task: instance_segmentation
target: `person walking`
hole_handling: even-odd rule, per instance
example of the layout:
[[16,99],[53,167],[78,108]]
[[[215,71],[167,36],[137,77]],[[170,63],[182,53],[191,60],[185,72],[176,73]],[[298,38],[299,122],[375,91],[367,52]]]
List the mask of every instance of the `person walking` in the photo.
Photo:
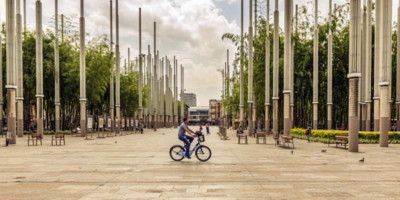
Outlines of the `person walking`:
[[310,143],[310,140],[312,131],[311,126],[308,126],[307,130],[306,131],[306,132],[308,143]]
[[207,122],[206,127],[206,131],[209,136],[210,134],[209,124]]

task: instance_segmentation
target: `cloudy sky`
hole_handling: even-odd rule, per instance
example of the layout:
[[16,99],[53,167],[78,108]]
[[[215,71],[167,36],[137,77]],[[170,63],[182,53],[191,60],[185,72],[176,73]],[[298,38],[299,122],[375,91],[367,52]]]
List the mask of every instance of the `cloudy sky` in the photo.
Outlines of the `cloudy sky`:
[[[171,57],[176,56],[185,68],[185,85],[186,91],[196,93],[198,100],[198,105],[208,105],[208,99],[220,99],[222,83],[221,74],[216,70],[223,68],[226,60],[226,50],[230,48],[230,58],[234,59],[235,49],[229,42],[220,40],[223,33],[240,33],[240,0],[120,0],[120,37],[122,61],[127,57],[127,49],[131,47],[131,55],[138,55],[138,8],[142,7],[143,45],[143,51],[147,53],[147,45],[153,46],[153,22],[157,21],[157,47],[161,55]],[[109,0],[85,0],[86,30],[91,36],[109,34]],[[59,13],[70,17],[77,22],[79,13],[79,0],[59,0]],[[44,27],[50,28],[51,18],[54,14],[54,0],[43,0],[43,19]],[[29,29],[33,29],[35,24],[34,18],[35,0],[27,0],[27,21]],[[328,8],[328,0],[319,0],[320,16],[326,17]],[[0,0],[1,21],[5,21],[5,0]],[[294,4],[305,5],[312,7],[311,0],[294,0]],[[393,1],[393,16],[396,16],[397,1]],[[245,0],[245,15],[248,16],[248,0]],[[283,0],[279,0],[279,10],[283,12]],[[333,3],[342,4],[348,0],[333,0]],[[258,0],[261,5],[265,8],[265,0]],[[274,9],[274,0],[271,0],[271,8]],[[249,25],[246,16],[245,27]],[[281,13],[281,25],[283,20]],[[261,11],[264,16],[265,11]]]

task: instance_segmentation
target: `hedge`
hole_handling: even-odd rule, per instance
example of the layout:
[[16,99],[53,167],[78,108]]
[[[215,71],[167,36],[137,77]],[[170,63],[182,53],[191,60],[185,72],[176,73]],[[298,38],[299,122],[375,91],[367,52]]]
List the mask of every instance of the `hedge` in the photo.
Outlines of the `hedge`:
[[[348,131],[332,130],[312,130],[311,139],[312,141],[319,142],[328,143],[332,140],[335,140],[335,136],[340,135],[348,135]],[[378,132],[366,132],[360,131],[359,134],[359,142],[362,143],[368,144],[368,143],[372,144],[379,143],[380,133]],[[302,139],[307,139],[307,135],[305,134],[306,130],[307,129],[297,128],[293,128],[295,129],[291,129],[291,133],[295,138]],[[389,132],[389,142],[392,143],[400,143],[400,132]]]

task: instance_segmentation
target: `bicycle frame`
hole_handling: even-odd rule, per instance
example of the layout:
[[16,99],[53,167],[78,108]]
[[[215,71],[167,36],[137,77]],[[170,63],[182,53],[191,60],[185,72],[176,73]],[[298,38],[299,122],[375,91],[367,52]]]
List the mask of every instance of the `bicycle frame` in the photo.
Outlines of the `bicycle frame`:
[[[189,151],[189,152],[190,157],[193,153],[194,152],[198,149],[201,144],[200,140],[198,138],[197,143],[193,149]],[[179,152],[180,157],[181,156],[185,156],[185,152],[186,150],[184,146],[183,145],[184,150]]]

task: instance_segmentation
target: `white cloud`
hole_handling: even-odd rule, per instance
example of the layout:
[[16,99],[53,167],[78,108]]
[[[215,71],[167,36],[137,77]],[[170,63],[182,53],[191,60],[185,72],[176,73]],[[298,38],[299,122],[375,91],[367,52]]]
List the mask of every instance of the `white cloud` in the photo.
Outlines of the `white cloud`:
[[[157,46],[160,51],[161,55],[171,58],[175,55],[185,67],[185,87],[189,91],[197,94],[199,104],[207,105],[209,98],[220,98],[221,84],[221,76],[215,69],[223,68],[226,57],[226,49],[230,47],[232,59],[235,52],[231,43],[221,41],[222,34],[228,32],[239,33],[239,24],[233,19],[228,20],[223,14],[228,9],[215,5],[221,3],[222,7],[225,3],[237,5],[240,0],[142,0],[128,1],[120,0],[120,37],[122,61],[127,57],[127,47],[131,48],[132,60],[138,53],[138,8],[142,6],[143,44],[142,51],[146,53],[148,44],[153,45],[153,21],[157,21],[158,28],[157,33],[158,39]],[[109,0],[85,0],[86,29],[92,36],[102,34],[109,34]],[[79,7],[79,1],[59,0],[59,13],[71,16],[78,23]],[[50,19],[54,14],[54,1],[45,0],[43,4],[43,20],[45,28],[50,26]],[[27,1],[28,28],[34,29],[35,24],[35,1]],[[320,16],[326,17],[328,6],[325,0],[319,2]],[[1,1],[0,10],[1,22],[5,21],[5,1]],[[396,21],[398,1],[393,1],[393,20]],[[305,6],[311,0],[299,0],[294,3]],[[283,0],[279,0],[279,9],[283,18]],[[341,4],[349,1],[345,0],[333,0],[333,3]],[[240,6],[234,12],[231,6],[230,13],[235,12],[240,16]],[[274,8],[274,1],[270,0],[271,4],[271,15]],[[265,4],[265,0],[259,0],[260,4]],[[248,0],[244,0],[246,6],[248,6]]]
[[[229,43],[221,41],[222,34],[228,32],[239,32],[238,25],[233,22],[230,22],[222,15],[220,7],[219,9],[212,0],[152,0],[126,1],[120,0],[120,49],[122,57],[121,62],[127,57],[127,48],[131,47],[131,58],[134,59],[138,53],[138,8],[142,8],[143,47],[142,51],[147,53],[147,45],[149,44],[153,47],[153,22],[157,21],[157,48],[162,56],[167,56],[171,59],[174,55],[179,59],[179,63],[185,67],[185,88],[189,91],[197,94],[199,104],[204,105],[208,105],[208,99],[220,97],[221,85],[221,75],[215,70],[218,68],[223,68],[226,58],[226,49],[231,48],[233,53],[233,46]],[[103,34],[109,34],[109,7],[110,1],[86,0],[85,5],[86,29],[91,36]],[[79,1],[59,0],[59,13],[68,16],[73,16],[73,21],[78,22],[79,10]],[[43,21],[45,27],[49,27],[51,18],[54,14],[54,1],[43,1]],[[35,1],[27,1],[28,19],[29,27],[33,29],[35,24],[34,17]],[[153,55],[153,49],[150,51]]]

